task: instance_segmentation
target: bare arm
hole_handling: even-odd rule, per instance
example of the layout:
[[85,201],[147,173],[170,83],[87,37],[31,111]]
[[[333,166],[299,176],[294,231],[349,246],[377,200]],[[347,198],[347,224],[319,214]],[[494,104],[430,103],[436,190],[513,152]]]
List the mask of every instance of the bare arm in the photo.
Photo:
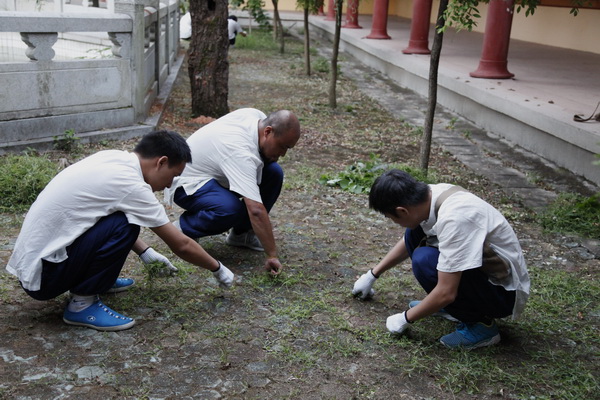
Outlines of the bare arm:
[[282,266],[278,259],[277,250],[270,220],[268,213],[263,204],[246,198],[243,198],[247,208],[250,221],[254,232],[260,241],[263,247],[267,257],[265,267],[274,274],[278,274],[281,270]]
[[139,237],[134,244],[132,249],[138,256],[145,250],[150,246],[141,239]]
[[390,269],[408,258],[408,252],[405,245],[404,236],[386,255],[372,270],[374,275],[378,277],[384,272]]
[[[212,271],[219,269],[219,262],[207,253],[197,242],[185,235],[180,231],[171,223],[164,224],[166,225],[150,229],[155,233],[165,242],[174,253],[182,259],[193,264]],[[148,246],[139,238],[134,245],[133,250],[137,253],[143,251]],[[138,247],[139,244],[143,247]]]
[[408,310],[406,315],[409,320],[413,322],[417,320],[433,314],[454,301],[457,294],[462,272],[457,272],[451,273],[438,271],[438,282],[435,288],[416,306]]

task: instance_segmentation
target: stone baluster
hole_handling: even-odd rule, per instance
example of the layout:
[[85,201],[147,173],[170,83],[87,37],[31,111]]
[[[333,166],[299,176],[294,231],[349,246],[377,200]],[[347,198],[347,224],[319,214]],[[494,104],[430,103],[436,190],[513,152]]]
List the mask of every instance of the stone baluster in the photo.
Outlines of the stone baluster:
[[109,32],[108,34],[111,41],[113,45],[112,50],[113,55],[120,58],[130,58],[131,50],[131,34],[127,33],[117,33]]
[[26,54],[28,58],[34,61],[49,61],[53,59],[55,55],[55,52],[52,47],[57,41],[58,37],[58,33],[21,33],[21,38],[23,42],[27,44],[28,48]]

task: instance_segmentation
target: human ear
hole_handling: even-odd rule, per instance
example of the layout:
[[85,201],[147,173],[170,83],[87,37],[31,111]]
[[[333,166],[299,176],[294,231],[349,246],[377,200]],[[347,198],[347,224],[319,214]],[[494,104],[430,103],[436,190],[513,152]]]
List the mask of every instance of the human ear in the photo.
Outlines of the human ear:
[[407,208],[403,207],[396,207],[395,210],[396,216],[397,218],[401,218],[409,214],[409,210]]
[[162,156],[157,159],[157,166],[160,167],[165,165],[168,166],[168,162],[169,160],[167,156]]

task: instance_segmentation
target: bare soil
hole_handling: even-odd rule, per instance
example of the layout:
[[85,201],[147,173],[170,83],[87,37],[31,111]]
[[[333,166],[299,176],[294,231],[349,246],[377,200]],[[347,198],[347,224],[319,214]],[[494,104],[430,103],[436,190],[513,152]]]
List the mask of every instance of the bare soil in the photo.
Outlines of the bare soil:
[[[373,301],[358,301],[349,294],[356,278],[375,264],[402,235],[402,230],[367,208],[367,196],[350,194],[316,182],[322,173],[334,174],[374,153],[386,161],[416,165],[420,137],[396,115],[386,112],[380,104],[360,91],[349,79],[342,77],[338,90],[338,108],[332,111],[327,104],[328,74],[305,76],[298,46],[294,55],[236,49],[230,50],[230,108],[255,107],[267,112],[282,108],[292,109],[299,117],[303,128],[300,143],[281,161],[287,177],[284,190],[271,215],[285,272],[275,280],[262,271],[262,254],[226,246],[222,235],[203,239],[200,243],[237,275],[235,288],[222,291],[208,272],[179,261],[150,231],[143,231],[143,238],[181,267],[178,277],[148,280],[137,257],[130,256],[123,273],[137,279],[137,285],[129,292],[102,297],[108,305],[138,321],[132,329],[115,334],[64,325],[61,318],[67,295],[42,303],[29,298],[4,270],[0,274],[0,399],[448,399],[512,399],[535,393],[559,399],[561,391],[551,380],[533,388],[517,374],[528,373],[552,376],[545,362],[564,351],[580,353],[585,360],[582,369],[598,379],[598,343],[572,343],[551,330],[534,331],[524,322],[499,321],[503,341],[498,346],[473,353],[451,352],[439,345],[438,338],[454,329],[450,322],[431,318],[416,323],[405,337],[391,339],[385,329],[386,316],[405,310],[409,301],[425,295],[413,279],[408,262],[379,279]],[[585,279],[598,279],[599,261],[583,249],[578,238],[541,232],[521,202],[455,160],[451,154],[434,147],[430,165],[440,180],[464,185],[501,209],[511,220],[523,246],[528,264],[535,269],[564,269]],[[180,73],[163,118],[161,127],[189,135],[209,120],[191,117],[189,83],[185,67]],[[6,264],[23,216],[3,214],[0,235],[0,260]],[[476,369],[479,364],[497,366],[498,380],[460,372],[461,367]],[[583,313],[582,323],[599,325],[598,317]],[[110,144],[114,147],[132,148],[135,141]],[[174,207],[169,212],[174,220],[180,211]]]

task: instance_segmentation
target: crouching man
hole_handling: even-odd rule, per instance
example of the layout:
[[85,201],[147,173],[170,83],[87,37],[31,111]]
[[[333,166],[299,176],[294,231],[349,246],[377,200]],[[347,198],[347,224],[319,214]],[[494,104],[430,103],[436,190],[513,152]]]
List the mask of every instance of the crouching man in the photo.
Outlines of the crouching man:
[[140,227],[148,227],[162,239],[174,253],[186,261],[211,271],[222,286],[230,287],[233,281],[233,273],[206,252],[199,244],[182,233],[170,223],[164,208],[153,193],[170,186],[174,178],[180,174],[191,159],[191,152],[185,140],[177,132],[157,131],[145,135],[132,152],[113,150],[100,151],[66,168],[52,179],[33,204],[26,216],[7,267],[8,271],[17,277],[26,293],[38,300],[48,300],[70,291],[72,298],[64,311],[63,319],[67,324],[84,326],[103,331],[117,331],[133,327],[135,320],[115,312],[100,301],[99,295],[108,292],[125,290],[134,284],[131,278],[117,278],[131,249],[138,254],[144,263],[161,262],[167,269],[177,270],[168,260],[138,238]]
[[421,301],[410,301],[407,310],[387,318],[386,326],[391,333],[401,334],[412,323],[428,316],[436,315],[458,322],[456,330],[439,339],[445,347],[470,349],[497,344],[500,340],[500,335],[494,319],[512,315],[513,320],[520,315],[528,298],[530,282],[528,273],[519,242],[512,228],[500,212],[483,200],[459,187],[448,184],[428,185],[399,170],[390,170],[377,179],[370,190],[369,206],[406,229],[404,236],[377,265],[358,279],[355,284],[352,293],[364,300],[374,294],[372,286],[381,274],[410,257],[414,276],[428,295]]

